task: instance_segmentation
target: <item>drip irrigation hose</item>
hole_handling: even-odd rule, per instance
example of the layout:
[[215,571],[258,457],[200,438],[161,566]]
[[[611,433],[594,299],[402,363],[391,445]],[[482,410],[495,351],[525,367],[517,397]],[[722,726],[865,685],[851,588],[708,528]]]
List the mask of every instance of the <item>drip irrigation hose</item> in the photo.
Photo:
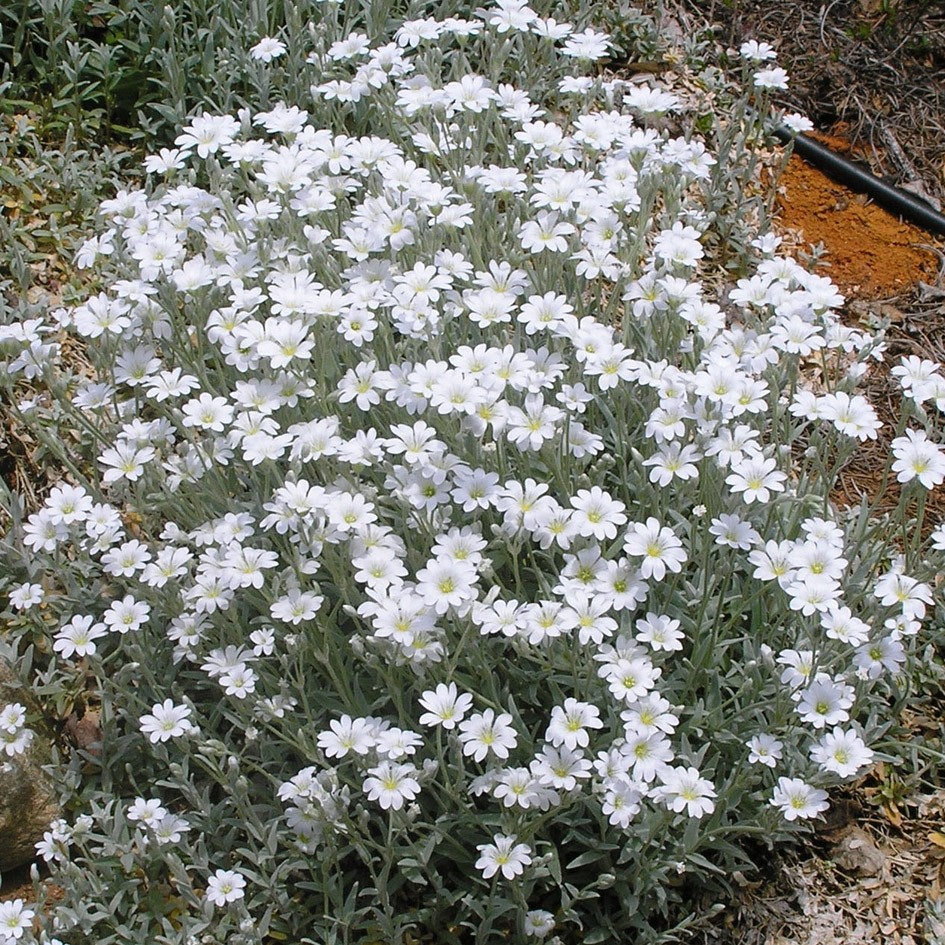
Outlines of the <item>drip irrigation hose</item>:
[[804,134],[796,134],[783,125],[774,129],[775,136],[784,144],[793,143],[795,152],[809,163],[854,191],[868,194],[879,205],[888,211],[934,234],[945,237],[945,216],[924,200],[898,187],[888,184],[860,166]]

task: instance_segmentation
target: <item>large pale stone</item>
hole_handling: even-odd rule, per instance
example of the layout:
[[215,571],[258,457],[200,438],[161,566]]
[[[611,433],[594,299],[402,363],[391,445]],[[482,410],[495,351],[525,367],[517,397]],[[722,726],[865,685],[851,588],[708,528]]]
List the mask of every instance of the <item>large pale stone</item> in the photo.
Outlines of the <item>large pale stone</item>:
[[[0,751],[0,873],[11,870],[33,859],[35,855],[35,844],[60,812],[54,788],[50,778],[41,768],[50,762],[50,745],[32,724],[35,734],[31,746],[22,754],[11,757]],[[0,710],[10,703],[19,703],[30,708],[35,704],[31,693],[23,685],[4,661],[0,658]]]

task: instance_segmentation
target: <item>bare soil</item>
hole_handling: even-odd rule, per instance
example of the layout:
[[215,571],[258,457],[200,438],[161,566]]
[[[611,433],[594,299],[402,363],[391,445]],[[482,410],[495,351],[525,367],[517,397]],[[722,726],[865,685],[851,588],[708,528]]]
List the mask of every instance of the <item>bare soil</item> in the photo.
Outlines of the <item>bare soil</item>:
[[[932,247],[936,239],[929,233],[894,216],[860,194],[856,194],[823,174],[796,155],[792,155],[780,182],[777,204],[779,226],[791,242],[804,249],[820,245],[826,250],[824,272],[837,284],[848,298],[876,299],[906,293],[920,282],[933,283],[937,277],[941,259]],[[817,134],[816,139],[843,156],[861,157],[846,139],[837,135]]]

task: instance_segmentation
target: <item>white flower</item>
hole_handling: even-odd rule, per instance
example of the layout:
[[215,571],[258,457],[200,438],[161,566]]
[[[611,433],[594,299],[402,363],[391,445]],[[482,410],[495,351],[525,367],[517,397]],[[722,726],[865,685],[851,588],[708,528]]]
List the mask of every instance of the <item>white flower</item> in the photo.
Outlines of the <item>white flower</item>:
[[66,484],[56,487],[51,491],[44,504],[53,516],[54,520],[68,524],[84,521],[92,509],[93,499],[83,487]]
[[419,701],[421,706],[428,711],[418,719],[421,725],[436,726],[441,726],[445,729],[452,730],[461,722],[472,705],[473,697],[467,693],[459,693],[456,684],[452,682],[448,684],[438,684],[435,690],[427,690],[421,696]]
[[452,560],[445,558],[431,559],[424,568],[417,572],[417,593],[423,602],[439,614],[445,614],[452,607],[456,608],[475,598],[477,577],[476,569],[468,562]]
[[[626,829],[641,810],[642,802],[647,790],[646,785],[627,777],[625,772],[621,771],[610,765],[604,780],[605,787],[601,805],[602,811],[612,826]],[[601,761],[601,766],[608,763]]]
[[182,411],[184,416],[183,423],[184,427],[193,427],[208,431],[220,433],[233,420],[234,410],[224,397],[214,397],[208,393],[203,393],[184,404]]
[[286,44],[277,39],[270,37],[264,37],[250,49],[250,55],[252,59],[268,63],[277,58],[285,54],[287,50]]
[[842,536],[839,543],[823,539],[809,538],[805,541],[795,542],[789,552],[787,562],[795,573],[795,580],[811,580],[819,578],[826,578],[836,581],[840,580],[849,561],[842,556]]
[[208,878],[206,894],[208,900],[218,907],[222,907],[229,903],[243,899],[246,882],[242,874],[236,871],[219,869]]
[[650,516],[645,523],[632,523],[624,539],[624,549],[628,555],[642,556],[641,575],[644,579],[663,580],[667,572],[679,573],[688,557],[680,539],[671,528],[662,526],[656,518]]
[[[686,481],[698,478],[698,467],[694,464],[701,458],[697,449],[691,444],[681,445],[675,441],[661,446],[658,452],[644,461],[643,466],[650,467],[649,480],[661,487],[666,487],[675,479]],[[662,408],[658,408],[654,415]]]
[[[642,654],[642,648],[634,646],[634,656],[617,657],[611,662],[607,662],[598,670],[599,674],[608,681],[610,691],[615,698],[622,699],[629,705],[646,696],[654,687],[662,672],[660,668],[654,666],[648,657],[636,654]],[[619,637],[618,643],[625,638]]]
[[770,60],[774,58],[776,54],[773,46],[766,42],[761,42],[754,40],[747,40],[740,45],[739,52],[743,59],[753,62],[761,62]]
[[851,396],[842,390],[833,393],[825,394],[821,399],[820,415],[831,422],[840,432],[863,441],[877,438],[877,431],[883,426],[874,409],[862,395]]
[[364,33],[351,32],[345,38],[332,43],[328,51],[329,58],[336,61],[352,58],[365,54],[370,49],[370,41]]
[[45,594],[43,587],[39,584],[28,582],[12,587],[9,592],[9,599],[11,606],[19,610],[27,610],[43,601]]
[[7,731],[13,733],[17,732],[25,724],[26,718],[26,709],[22,704],[16,703],[10,703],[4,707],[0,713],[0,731]]
[[574,612],[567,606],[559,602],[542,600],[534,603],[525,605],[525,625],[524,632],[530,644],[539,645],[547,641],[563,635],[571,631],[576,625],[576,618]]
[[[942,523],[932,530],[929,536],[931,547],[936,550],[945,551],[945,523]],[[11,592],[11,604],[12,600],[13,592]]]
[[165,742],[193,731],[194,727],[189,720],[191,709],[187,706],[178,706],[170,699],[166,699],[163,703],[154,705],[150,713],[139,717],[139,728],[148,738],[151,743]]
[[666,616],[648,612],[645,618],[638,620],[635,625],[637,630],[635,638],[639,641],[648,644],[653,650],[678,651],[683,649],[684,634],[680,629],[680,621]]
[[43,839],[35,844],[35,848],[38,855],[46,862],[64,862],[68,855],[68,850],[73,837],[73,831],[63,819],[56,819],[50,825],[50,829],[44,832]]
[[732,472],[725,480],[730,487],[733,493],[740,494],[746,505],[757,501],[763,504],[770,500],[772,492],[784,491],[787,475],[777,470],[775,460],[758,454],[754,454],[732,463]]
[[415,19],[406,21],[398,28],[395,38],[399,46],[414,48],[418,46],[422,40],[437,40],[445,25],[436,20],[428,19]]
[[65,658],[69,658],[73,656],[83,657],[94,654],[96,650],[95,640],[107,635],[107,627],[102,623],[94,622],[92,616],[77,615],[56,634],[53,646],[54,650]]
[[524,930],[526,935],[543,938],[549,934],[554,930],[556,924],[554,916],[552,913],[545,910],[531,910],[526,915],[524,921]]
[[137,630],[149,620],[150,606],[143,602],[138,601],[131,595],[126,595],[122,600],[113,602],[103,616],[103,622],[110,630],[123,634],[127,632]]
[[185,819],[173,814],[166,814],[151,826],[158,844],[177,843],[181,840],[183,833],[190,829],[190,825]]
[[373,503],[369,502],[362,494],[342,492],[332,495],[327,512],[330,523],[342,533],[356,532],[377,521],[377,517]]
[[120,441],[115,447],[104,450],[99,456],[99,460],[106,468],[103,478],[104,482],[109,483],[125,479],[131,482],[137,481],[144,472],[145,467],[157,454],[153,447],[147,446],[140,447],[135,444]]
[[129,821],[142,823],[149,826],[166,816],[167,810],[161,804],[159,799],[138,797],[128,808],[126,814]]
[[480,856],[475,865],[481,871],[484,878],[489,880],[500,870],[504,879],[511,880],[523,873],[525,868],[532,862],[531,849],[527,844],[516,844],[516,835],[506,836],[497,833],[493,838],[493,843],[476,845]]
[[771,342],[777,349],[806,357],[824,346],[825,339],[820,328],[815,324],[796,314],[788,314],[771,327]]
[[809,132],[814,129],[814,123],[806,116],[796,113],[788,113],[783,116],[782,120],[782,124],[795,133],[798,134]]
[[723,514],[712,520],[709,531],[714,535],[717,544],[744,550],[748,550],[760,540],[758,533],[746,522],[736,515],[730,514]]
[[746,744],[749,749],[748,762],[754,764],[761,764],[767,767],[775,768],[778,760],[782,758],[783,743],[772,736],[765,734],[759,734],[751,738]]
[[530,766],[532,773],[538,777],[543,785],[564,791],[574,791],[579,785],[579,781],[591,777],[592,764],[579,750],[566,748],[563,744],[557,747],[545,745],[539,754],[535,756]]
[[536,17],[536,13],[527,5],[526,0],[500,0],[495,4],[495,8],[488,13],[488,22],[500,35],[510,30],[523,31],[527,30]]
[[91,267],[99,256],[106,256],[114,254],[114,247],[111,236],[107,234],[100,237],[90,237],[83,242],[76,253],[76,264],[78,268],[82,269]]
[[342,378],[338,385],[339,400],[343,403],[347,403],[353,400],[360,411],[368,411],[374,405],[380,403],[380,393],[377,388],[378,382],[378,374],[375,361],[371,360],[360,364],[355,368],[348,371]]
[[854,664],[857,668],[857,674],[860,678],[869,679],[877,679],[885,672],[897,674],[906,657],[905,651],[901,642],[890,635],[876,642],[865,645],[857,649],[854,658]]
[[794,579],[784,587],[790,598],[789,604],[792,610],[796,610],[807,616],[817,613],[825,612],[834,606],[841,593],[841,587],[839,581],[826,574],[809,574],[799,579]]
[[564,410],[546,404],[541,394],[531,393],[526,396],[523,408],[511,407],[508,412],[507,425],[507,437],[522,451],[530,450],[535,451],[540,450],[544,442],[555,437],[558,432],[557,423],[564,418]]
[[910,618],[923,619],[926,613],[926,607],[932,605],[933,601],[930,586],[894,568],[879,578],[873,590],[874,595],[883,606],[901,606],[903,614]]
[[305,592],[293,587],[286,595],[275,600],[270,607],[270,614],[273,618],[296,626],[304,622],[312,620],[317,614],[323,602],[323,597],[311,592]]
[[460,80],[447,83],[444,90],[452,103],[452,110],[461,110],[476,113],[481,113],[496,96],[495,92],[483,77],[475,74],[467,74],[462,76]]
[[716,805],[712,799],[718,795],[711,781],[702,777],[695,767],[662,768],[659,777],[662,783],[658,791],[663,803],[671,810],[677,813],[686,812],[688,816],[698,818],[714,811]]
[[24,753],[30,746],[34,737],[34,733],[31,729],[24,727],[17,728],[0,728],[0,749],[10,758]]
[[778,654],[777,663],[786,667],[780,675],[780,681],[793,689],[805,685],[811,678],[813,671],[813,661],[814,655],[812,650],[805,650],[799,651],[791,649],[785,649]]
[[[182,150],[175,148],[161,148],[157,155],[150,155],[146,157],[144,162],[145,170],[149,173],[168,173],[174,170],[182,169],[186,165],[185,154]],[[98,246],[98,253],[104,252],[102,248]]]
[[420,792],[420,786],[414,775],[418,772],[413,764],[396,764],[388,760],[378,766],[368,769],[368,775],[363,784],[363,789],[367,794],[369,800],[378,802],[383,810],[400,810],[407,801],[412,801]]
[[494,601],[490,606],[479,604],[473,606],[472,619],[483,635],[502,634],[508,638],[522,634],[526,631],[529,618],[528,605],[524,605],[515,600],[500,600]]
[[851,730],[845,731],[839,727],[835,727],[832,732],[824,734],[812,748],[810,753],[813,761],[821,765],[825,770],[833,772],[843,778],[853,776],[873,761],[873,752],[856,732]]
[[329,721],[329,730],[321,732],[317,738],[318,746],[324,750],[328,758],[341,758],[352,752],[358,755],[364,755],[375,745],[376,739],[373,726],[365,719],[352,717],[346,714],[338,720]]
[[854,616],[850,609],[832,602],[831,606],[820,615],[821,626],[826,632],[826,636],[831,639],[835,639],[853,646],[860,646],[868,641],[870,634],[870,626],[864,621]]
[[854,691],[852,687],[844,683],[836,681],[824,674],[819,674],[801,694],[797,702],[796,709],[802,720],[817,729],[849,720],[849,708],[854,704]]
[[463,754],[481,763],[490,753],[501,759],[508,758],[510,750],[516,748],[517,736],[512,724],[512,715],[503,712],[497,716],[491,708],[482,713],[477,713],[459,724]]
[[422,738],[418,733],[406,730],[396,726],[392,726],[377,732],[375,748],[378,755],[392,761],[397,761],[405,757],[415,755],[418,747],[422,746]]
[[546,250],[557,253],[564,253],[568,248],[568,242],[567,237],[575,232],[575,226],[565,221],[559,222],[558,214],[551,212],[542,212],[533,220],[528,221],[520,228],[518,236],[523,248],[530,253],[536,254]]
[[627,709],[621,711],[621,718],[625,725],[626,731],[647,735],[660,731],[671,735],[679,723],[679,718],[670,711],[673,707],[668,701],[657,693],[650,693],[633,702]]
[[24,933],[31,929],[35,911],[27,907],[24,900],[18,898],[0,903],[0,941],[6,942],[17,942],[23,937]]
[[523,809],[539,807],[545,809],[544,799],[550,797],[551,791],[542,785],[533,771],[525,767],[503,768],[497,776],[492,792],[495,799],[501,801],[504,807],[509,808],[517,806]]
[[701,234],[693,227],[687,226],[677,221],[670,230],[665,230],[658,234],[654,243],[653,251],[656,256],[668,263],[692,268],[704,255],[704,250],[699,240]]
[[233,116],[204,114],[194,119],[175,140],[175,144],[184,151],[196,148],[198,155],[203,159],[215,153],[223,146],[233,141],[239,129],[239,123]]
[[592,486],[590,490],[582,489],[570,500],[574,511],[571,520],[581,536],[602,541],[616,539],[618,528],[626,523],[625,505],[597,486]]
[[903,436],[895,438],[892,442],[891,447],[895,459],[891,469],[897,473],[897,480],[904,483],[916,479],[928,490],[945,482],[945,454],[939,446],[930,440],[924,432],[908,429]]
[[808,784],[801,779],[780,777],[769,802],[780,809],[785,819],[789,821],[813,818],[828,808],[827,793]]
[[626,740],[620,751],[632,764],[632,776],[641,783],[650,783],[665,770],[674,757],[671,743],[664,733],[657,731],[634,731],[630,722],[626,726]]
[[569,697],[565,699],[563,706],[555,706],[552,710],[551,717],[545,736],[555,747],[563,745],[568,749],[585,748],[589,745],[589,736],[587,729],[602,729],[604,724],[600,717],[600,710],[594,705]]
[[394,586],[401,586],[407,574],[406,569],[394,550],[386,548],[375,548],[366,555],[353,559],[352,563],[358,569],[355,573],[355,579],[367,585],[377,591],[382,591]]
[[785,90],[788,86],[788,73],[783,68],[777,67],[772,67],[756,72],[753,77],[754,86],[759,89]]
[[608,55],[611,44],[609,35],[589,28],[580,32],[572,33],[566,40],[561,48],[561,53],[566,56],[577,59],[590,61],[602,59]]

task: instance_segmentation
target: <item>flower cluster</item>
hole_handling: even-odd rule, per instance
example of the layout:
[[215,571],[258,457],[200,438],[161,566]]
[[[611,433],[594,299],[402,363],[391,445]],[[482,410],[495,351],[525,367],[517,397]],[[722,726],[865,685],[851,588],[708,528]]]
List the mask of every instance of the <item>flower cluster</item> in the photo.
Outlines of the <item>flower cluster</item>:
[[28,749],[34,737],[34,733],[26,724],[26,709],[21,703],[8,703],[0,711],[0,746],[7,757],[13,757],[21,754]]
[[[61,672],[133,661],[140,678],[114,696],[131,738],[168,796],[139,780],[123,809],[141,856],[168,857],[179,890],[192,869],[192,905],[273,918],[266,898],[290,871],[308,870],[325,903],[354,857],[378,885],[397,868],[414,884],[472,881],[482,901],[519,882],[520,932],[537,937],[576,919],[573,890],[651,849],[661,863],[699,863],[698,848],[754,812],[771,831],[826,809],[826,788],[870,766],[879,692],[901,672],[934,603],[928,569],[828,502],[832,464],[882,428],[874,408],[854,388],[882,343],[837,318],[843,296],[759,231],[728,289],[717,290],[716,222],[705,208],[716,160],[706,139],[670,132],[688,117],[687,91],[581,75],[610,48],[605,34],[540,17],[520,0],[503,0],[474,17],[405,21],[385,44],[352,30],[311,53],[313,102],[194,117],[168,149],[148,159],[151,189],[123,192],[103,205],[104,230],[79,252],[108,275],[105,290],[55,317],[2,331],[14,371],[30,378],[58,370],[62,333],[72,333],[96,357],[96,376],[67,379],[65,408],[96,443],[92,481],[58,486],[22,527],[22,544],[46,566],[47,588],[22,583],[9,597],[27,615],[43,599],[60,615],[50,645]],[[945,456],[915,412],[915,424],[892,442],[892,469],[909,488],[929,489],[945,479]],[[550,61],[548,100],[477,64],[494,43],[538,50]],[[939,366],[906,358],[896,372],[911,403],[945,402]],[[77,608],[48,588],[58,561],[81,561],[97,592]],[[224,850],[212,804],[232,804],[245,825]],[[69,860],[69,832],[54,827],[41,847],[51,862]],[[249,54],[265,66],[286,53],[282,41],[267,36]],[[755,75],[756,90],[784,87],[783,71],[771,65]],[[768,62],[769,46],[743,46],[746,61]],[[814,356],[824,367],[815,382],[802,368]]]

